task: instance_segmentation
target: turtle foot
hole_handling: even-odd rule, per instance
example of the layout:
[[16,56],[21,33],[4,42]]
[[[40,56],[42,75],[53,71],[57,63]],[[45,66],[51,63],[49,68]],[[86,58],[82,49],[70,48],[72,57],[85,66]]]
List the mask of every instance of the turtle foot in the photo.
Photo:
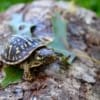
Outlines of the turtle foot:
[[23,76],[23,79],[28,81],[32,81],[33,79],[33,78],[32,74],[25,72]]

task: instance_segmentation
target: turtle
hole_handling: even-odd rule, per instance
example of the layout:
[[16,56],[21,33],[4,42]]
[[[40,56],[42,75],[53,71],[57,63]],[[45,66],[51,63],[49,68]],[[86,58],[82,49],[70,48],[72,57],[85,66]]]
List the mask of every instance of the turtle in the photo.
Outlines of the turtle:
[[[54,51],[52,50],[54,49],[47,48],[46,44],[40,39],[35,37],[24,37],[21,35],[12,35],[5,48],[1,54],[1,61],[5,64],[10,65],[14,66],[12,65],[17,65],[19,64],[21,68],[25,69],[24,70],[24,74],[23,76],[25,80],[31,80],[32,78],[32,76],[30,72],[30,69],[34,67],[38,67],[42,65],[49,64],[54,61],[56,60],[56,56]],[[29,60],[27,59],[31,59],[31,61]]]

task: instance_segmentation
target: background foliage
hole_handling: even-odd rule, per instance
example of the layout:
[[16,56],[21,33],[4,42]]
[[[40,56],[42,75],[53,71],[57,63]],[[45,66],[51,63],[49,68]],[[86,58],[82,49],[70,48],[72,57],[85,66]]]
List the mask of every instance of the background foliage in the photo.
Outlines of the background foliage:
[[[88,9],[90,9],[97,13],[97,15],[99,15],[100,17],[100,0],[73,0],[77,6],[78,5],[79,5]],[[65,1],[66,1],[67,0],[65,0]],[[69,1],[70,1],[71,0],[69,0]]]
[[[100,17],[100,0],[72,0],[74,1],[76,5],[80,5],[81,6],[92,10],[96,12],[98,16],[99,15]],[[4,11],[6,9],[10,6],[12,5],[20,2],[20,3],[23,2],[25,3],[33,1],[34,0],[3,0],[1,1],[0,2],[0,11]],[[61,0],[63,1],[73,1],[71,0]],[[60,1],[60,0],[59,0],[59,1]]]

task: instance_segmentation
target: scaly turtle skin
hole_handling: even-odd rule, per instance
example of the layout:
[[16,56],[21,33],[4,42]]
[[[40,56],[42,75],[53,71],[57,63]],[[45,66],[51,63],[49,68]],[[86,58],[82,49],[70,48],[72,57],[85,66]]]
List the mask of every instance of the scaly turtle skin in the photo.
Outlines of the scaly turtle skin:
[[[46,48],[45,44],[39,39],[37,38],[33,38],[26,36],[28,37],[23,37],[19,35],[13,35],[9,41],[8,40],[8,44],[5,48],[3,53],[2,51],[1,58],[2,62],[9,65],[13,65],[20,64],[21,68],[25,69],[24,70],[24,79],[26,80],[30,80],[32,79],[32,75],[30,73],[30,68],[40,66],[44,64],[48,64],[55,60],[56,56],[55,58],[55,52],[54,54],[53,50]],[[30,57],[28,61],[28,63],[26,59],[29,57]],[[31,57],[29,56],[34,55]]]
[[55,53],[52,49],[49,49],[44,46],[45,47],[40,47],[36,50],[34,52],[27,60],[21,63],[20,67],[24,69],[24,79],[27,80],[32,80],[33,78],[32,73],[31,75],[30,69],[34,67],[41,67],[41,66],[50,64],[58,59]]

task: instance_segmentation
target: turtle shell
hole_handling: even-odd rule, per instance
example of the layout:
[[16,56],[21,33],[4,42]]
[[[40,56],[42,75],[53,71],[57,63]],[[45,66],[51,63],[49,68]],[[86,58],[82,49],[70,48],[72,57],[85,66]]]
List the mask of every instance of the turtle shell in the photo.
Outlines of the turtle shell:
[[40,47],[46,46],[43,44],[45,43],[42,43],[40,39],[36,38],[33,38],[29,37],[25,38],[21,36],[12,36],[10,40],[9,42],[8,40],[8,44],[5,48],[4,51],[1,55],[1,58],[4,63],[12,65],[17,64],[18,64],[28,58],[34,51]]

